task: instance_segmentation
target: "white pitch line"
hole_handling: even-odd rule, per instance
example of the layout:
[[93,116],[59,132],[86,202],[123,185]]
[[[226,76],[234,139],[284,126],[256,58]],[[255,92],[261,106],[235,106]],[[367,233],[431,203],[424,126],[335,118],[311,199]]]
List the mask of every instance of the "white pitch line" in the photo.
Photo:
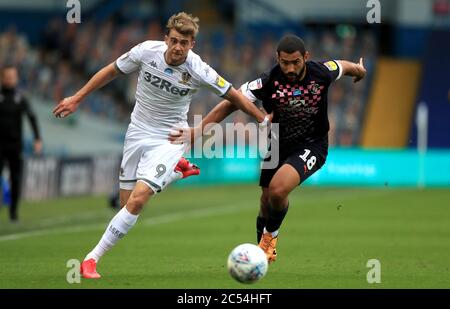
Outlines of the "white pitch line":
[[[146,219],[141,221],[140,225],[151,226],[168,223],[185,220],[185,219],[200,218],[220,215],[233,213],[246,208],[251,208],[248,206],[246,207],[238,204],[233,206],[211,207],[207,208],[190,210],[191,211],[176,212]],[[106,228],[107,223],[102,224],[81,225],[63,228],[57,228],[19,233],[0,236],[0,242],[3,241],[15,240],[38,236],[43,236],[55,234],[80,232],[104,229]]]

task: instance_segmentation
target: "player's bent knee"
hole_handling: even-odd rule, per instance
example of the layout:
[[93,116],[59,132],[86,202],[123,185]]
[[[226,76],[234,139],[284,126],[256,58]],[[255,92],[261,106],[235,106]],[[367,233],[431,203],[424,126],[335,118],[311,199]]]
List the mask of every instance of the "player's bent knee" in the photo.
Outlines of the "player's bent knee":
[[144,206],[146,201],[147,200],[141,197],[135,197],[131,196],[128,201],[126,205],[127,209],[133,214],[139,214]]
[[287,199],[288,195],[288,191],[281,187],[278,187],[272,186],[270,187],[269,188],[269,202],[272,207],[277,208],[277,206],[278,206],[282,207],[284,203],[285,199]]
[[136,191],[138,192],[133,192],[130,196],[127,202],[127,208],[131,213],[136,214],[140,213],[140,212],[151,196],[152,192],[145,191],[147,192]]
[[139,206],[143,206],[147,201],[148,199],[146,197],[142,196],[136,196],[138,197],[133,197],[132,202],[137,205]]

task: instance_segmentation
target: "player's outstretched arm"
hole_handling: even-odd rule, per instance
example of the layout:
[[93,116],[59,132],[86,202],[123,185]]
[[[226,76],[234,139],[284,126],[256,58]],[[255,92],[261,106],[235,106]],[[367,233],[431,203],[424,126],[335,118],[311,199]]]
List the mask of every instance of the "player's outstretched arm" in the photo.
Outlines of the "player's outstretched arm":
[[238,108],[243,111],[247,114],[255,118],[258,122],[262,124],[267,125],[271,120],[270,116],[261,111],[258,107],[245,97],[243,94],[232,87],[226,94],[224,97],[234,105]]
[[227,100],[223,100],[215,106],[202,120],[201,124],[196,127],[182,128],[178,128],[173,130],[169,134],[169,141],[175,144],[190,143],[194,143],[195,139],[201,137],[203,134],[203,130],[206,125],[212,123],[219,123],[222,121],[232,113],[238,109],[237,107]]
[[355,83],[361,80],[365,77],[366,73],[366,70],[363,63],[363,58],[360,58],[360,59],[359,63],[355,63],[344,60],[338,60],[338,62],[342,68],[343,72],[343,75],[351,76],[354,77],[354,81]]
[[54,108],[53,113],[56,117],[60,117],[62,118],[66,117],[72,113],[75,112],[82,100],[84,100],[89,94],[105,85],[110,82],[117,77],[121,72],[116,68],[115,63],[111,63],[103,68],[99,71],[74,95],[70,97],[65,98],[59,102],[57,106]]
[[219,102],[205,117],[202,121],[201,126],[203,129],[207,124],[214,123],[219,123],[222,121],[232,113],[238,109],[234,104],[227,100],[222,100],[224,101]]
[[174,129],[169,135],[169,141],[174,144],[187,143],[194,143],[195,139],[201,137],[205,126],[211,123],[218,123],[224,120],[225,118],[238,109],[240,109],[246,113],[254,117],[260,124],[267,125],[271,122],[273,114],[267,115],[238,91],[232,87],[225,95],[226,100],[222,101],[213,108],[202,121],[200,125],[196,127]]
[[227,99],[222,101],[213,108],[202,121],[200,125],[196,127],[184,128],[178,128],[169,133],[169,141],[174,144],[189,143],[194,143],[195,139],[201,137],[205,126],[211,123],[218,123],[222,121],[233,112],[239,109],[252,116],[260,123],[267,126],[271,121],[273,115],[267,115],[263,112],[254,104],[238,91],[232,87],[223,98]]

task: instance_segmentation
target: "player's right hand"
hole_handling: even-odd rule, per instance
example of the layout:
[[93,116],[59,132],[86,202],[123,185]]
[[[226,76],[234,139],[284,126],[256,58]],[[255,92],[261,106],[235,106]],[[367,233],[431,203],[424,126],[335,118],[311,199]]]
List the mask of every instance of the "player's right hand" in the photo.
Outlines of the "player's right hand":
[[77,97],[73,96],[62,99],[58,104],[53,110],[53,114],[58,118],[62,118],[66,117],[76,111],[77,108],[80,103],[80,101]]
[[200,127],[190,127],[186,128],[175,128],[170,131],[168,139],[173,144],[193,144],[194,142],[197,138],[202,136]]
[[354,78],[354,83],[358,82],[364,78],[367,72],[364,66],[363,62],[363,58],[360,58],[360,59],[359,63],[356,64],[357,70],[357,74]]

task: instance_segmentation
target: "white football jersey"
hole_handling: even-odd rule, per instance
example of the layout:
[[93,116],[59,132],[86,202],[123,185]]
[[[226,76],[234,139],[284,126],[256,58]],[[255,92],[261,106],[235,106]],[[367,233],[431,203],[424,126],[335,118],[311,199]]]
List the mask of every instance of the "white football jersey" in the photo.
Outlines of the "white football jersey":
[[231,84],[225,80],[196,54],[190,50],[185,62],[178,66],[172,66],[166,63],[164,56],[167,46],[164,41],[146,41],[134,47],[116,60],[116,66],[122,73],[127,74],[139,69],[139,74],[136,93],[136,103],[131,116],[131,122],[141,127],[168,130],[175,126],[186,124],[189,107],[194,93],[202,86],[210,89],[219,96],[223,96],[230,89]]

